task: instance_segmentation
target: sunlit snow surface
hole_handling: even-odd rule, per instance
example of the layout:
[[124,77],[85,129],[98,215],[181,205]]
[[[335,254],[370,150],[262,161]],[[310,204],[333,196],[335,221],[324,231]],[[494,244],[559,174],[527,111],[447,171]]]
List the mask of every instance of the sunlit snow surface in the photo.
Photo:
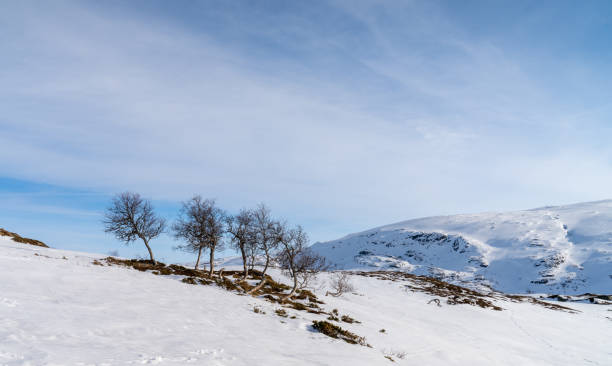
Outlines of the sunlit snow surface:
[[605,294],[612,294],[612,200],[504,213],[489,213],[434,217],[406,221],[350,235],[340,239],[314,245],[313,249],[324,256],[338,268],[347,269],[390,269],[445,278],[450,281],[475,281],[505,292],[522,293],[529,292],[544,293],[578,294],[587,292]]
[[[427,304],[433,298],[426,294],[406,291],[401,283],[356,276],[351,277],[357,292],[337,298],[323,295],[328,288],[326,275],[322,275],[315,291],[324,302],[327,312],[335,308],[363,323],[359,324],[341,323],[342,327],[365,337],[372,348],[348,344],[312,331],[310,325],[313,319],[322,320],[328,316],[288,310],[296,319],[278,317],[274,312],[279,306],[263,300],[228,292],[212,286],[195,286],[182,283],[179,276],[159,276],[126,268],[92,265],[96,255],[27,246],[0,237],[0,365],[135,365],[146,364],[171,365],[391,365],[385,355],[393,357],[397,365],[612,365],[612,311],[610,306],[570,303],[570,307],[582,311],[575,314],[551,310],[527,303],[497,302],[504,310],[500,312],[468,305]],[[261,308],[266,314],[252,312],[255,306]],[[272,271],[275,278],[282,278],[278,271]]]

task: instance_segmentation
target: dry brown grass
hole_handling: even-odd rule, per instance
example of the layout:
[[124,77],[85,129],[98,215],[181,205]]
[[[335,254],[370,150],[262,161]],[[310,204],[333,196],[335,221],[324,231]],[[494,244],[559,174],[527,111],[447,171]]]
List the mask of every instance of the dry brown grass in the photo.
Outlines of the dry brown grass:
[[21,236],[15,233],[0,228],[0,236],[7,236],[12,238],[12,240],[19,243],[32,245],[42,247],[48,248],[48,246],[44,243],[40,241],[28,238],[21,237]]
[[506,293],[505,297],[511,301],[516,302],[528,302],[533,304],[542,306],[552,310],[563,311],[570,313],[579,313],[579,311],[568,307],[550,303],[533,298],[528,296],[518,295],[507,295]]
[[288,317],[288,312],[287,314],[286,310],[282,309],[276,309],[275,312],[278,316],[283,317]]
[[[504,309],[494,304],[492,300],[497,300],[517,302],[527,302],[553,310],[575,313],[579,311],[567,307],[538,300],[529,296],[515,295],[510,295],[495,291],[485,294],[462,286],[454,285],[432,277],[422,276],[402,272],[384,271],[375,271],[371,272],[353,272],[353,274],[377,278],[382,280],[399,281],[408,282],[404,285],[406,289],[415,292],[422,292],[442,298],[446,298],[446,303],[451,305],[465,304],[500,311]],[[439,299],[435,299],[439,305]]]
[[[108,257],[100,260],[94,260],[92,264],[99,265],[112,265],[128,267],[144,272],[148,271],[155,275],[178,275],[185,276],[181,281],[184,283],[194,285],[216,285],[229,291],[244,294],[254,287],[242,279],[243,271],[224,271],[221,278],[218,276],[219,272],[215,272],[217,275],[210,278],[207,271],[197,270],[173,264],[167,265],[161,262],[154,263],[150,260],[134,259],[121,259],[113,257]],[[318,305],[324,303],[318,300],[316,295],[310,291],[306,290],[298,290],[293,298],[282,303],[283,306],[297,310],[317,314],[326,314]],[[291,287],[273,280],[270,276],[266,275],[266,282],[264,286],[251,295],[262,298],[274,303],[281,303],[281,299],[284,295]],[[250,279],[261,280],[262,273],[258,271],[250,271]],[[309,302],[301,302],[305,300]]]
[[397,281],[406,281],[405,288],[414,292],[423,292],[435,296],[445,298],[448,305],[466,304],[499,311],[503,309],[492,302],[493,297],[461,286],[451,284],[447,282],[431,277],[414,275],[409,273],[385,271],[375,271],[373,272],[355,272],[355,274],[369,277],[373,277],[384,280]]
[[350,324],[357,323],[357,324],[361,323],[361,322],[347,315],[342,315],[342,317],[340,318],[342,322],[345,322]]
[[348,343],[353,344],[358,344],[368,346],[364,337],[361,337],[338,326],[333,324],[326,321],[313,321],[313,328],[321,333],[333,338],[340,339]]

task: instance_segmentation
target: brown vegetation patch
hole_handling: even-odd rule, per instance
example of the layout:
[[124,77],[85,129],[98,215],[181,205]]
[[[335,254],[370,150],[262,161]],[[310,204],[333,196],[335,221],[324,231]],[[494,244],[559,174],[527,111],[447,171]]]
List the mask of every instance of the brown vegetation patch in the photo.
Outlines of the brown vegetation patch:
[[321,333],[333,338],[340,339],[348,343],[353,344],[358,344],[366,346],[367,344],[364,337],[361,337],[336,325],[333,324],[326,321],[313,321],[313,328]]
[[302,303],[298,302],[288,301],[286,301],[287,305],[292,308],[296,310],[304,311],[308,311],[309,309],[307,306]]
[[288,312],[287,314],[286,310],[282,309],[279,309],[275,310],[275,312],[278,316],[283,317],[288,317]]
[[193,277],[186,277],[181,280],[181,282],[189,284],[195,285],[199,284],[196,281],[197,279]]
[[307,300],[311,303],[320,304],[324,304],[324,302],[319,300],[316,295],[312,292],[308,290],[304,289],[300,290],[297,290],[295,295],[292,297],[299,300]]
[[342,317],[340,318],[342,322],[350,323],[351,324],[356,323],[360,324],[361,322],[347,315],[342,315]]
[[21,237],[21,236],[15,233],[0,228],[0,236],[7,236],[12,238],[12,240],[19,243],[32,245],[42,247],[48,248],[48,246],[44,243],[40,241],[28,238]]
[[222,287],[229,291],[241,291],[241,288],[236,285],[233,281],[225,277],[221,277],[223,278],[215,278],[215,280],[216,284],[220,287]]
[[[210,285],[214,284],[229,291],[236,292],[243,294],[255,287],[242,279],[243,275],[243,271],[223,271],[223,277],[218,276],[219,272],[215,272],[216,276],[209,277],[208,271],[197,270],[174,264],[168,265],[161,262],[153,262],[149,260],[135,259],[121,259],[113,257],[109,257],[99,260],[97,259],[93,261],[93,265],[114,265],[130,267],[140,271],[149,271],[155,275],[175,275],[186,276],[180,280],[184,283],[194,285]],[[293,298],[282,303],[286,307],[315,314],[326,314],[318,305],[324,303],[318,300],[317,296],[309,290],[298,290]],[[286,292],[291,290],[290,286],[275,281],[267,274],[264,286],[252,294],[274,303],[281,303],[282,298]],[[262,273],[258,271],[250,271],[250,277],[261,280]],[[307,303],[301,302],[305,300],[309,301]]]
[[552,310],[563,311],[570,313],[579,313],[579,311],[568,307],[550,303],[533,298],[534,297],[519,295],[512,295],[504,294],[503,296],[510,301],[515,302],[528,302],[533,304],[542,306]]
[[121,259],[113,257],[107,257],[100,261],[95,259],[93,264],[98,265],[103,265],[102,260],[109,265],[116,265],[130,267],[140,271],[151,271],[152,274],[159,275],[174,275],[187,276],[181,280],[184,283],[195,285],[210,285],[214,284],[231,291],[242,291],[232,280],[225,277],[220,278],[216,277],[210,278],[207,271],[202,271],[184,267],[176,264],[167,265],[161,262],[154,263],[150,260],[128,259]]
[[[321,314],[326,313],[318,305],[324,303],[319,300],[315,294],[307,290],[297,290],[295,295],[290,299],[286,300],[282,303],[288,307],[297,310],[317,314]],[[270,276],[266,275],[266,282],[263,287],[256,291],[252,295],[261,297],[273,303],[281,303],[281,298],[283,297],[286,292],[291,290],[290,286],[274,281]],[[250,289],[254,287],[245,282],[246,288]],[[305,300],[309,301],[307,303],[301,302]]]
[[[499,311],[504,309],[494,304],[491,300],[499,300],[517,302],[528,302],[532,304],[542,306],[552,310],[563,311],[574,313],[580,312],[567,307],[538,300],[532,297],[519,295],[510,295],[495,291],[485,294],[479,292],[468,288],[452,284],[446,282],[432,277],[422,276],[401,272],[383,271],[361,272],[352,272],[353,274],[377,278],[382,280],[399,281],[405,281],[411,283],[404,286],[414,292],[422,292],[447,299],[446,303],[450,305],[465,304],[487,308]],[[439,305],[439,298],[433,300]]]
[[385,271],[375,271],[373,272],[354,272],[354,274],[370,277],[374,277],[382,280],[399,281],[403,280],[410,283],[404,285],[406,289],[415,292],[422,292],[447,299],[447,304],[451,305],[466,304],[500,311],[503,309],[487,299],[494,299],[493,297],[461,286],[451,284],[447,282],[431,277],[415,275],[409,273]]

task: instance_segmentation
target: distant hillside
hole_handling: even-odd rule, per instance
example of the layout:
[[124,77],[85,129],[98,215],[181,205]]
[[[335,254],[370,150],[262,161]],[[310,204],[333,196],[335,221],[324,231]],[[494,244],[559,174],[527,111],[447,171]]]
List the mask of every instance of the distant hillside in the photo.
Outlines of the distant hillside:
[[4,236],[9,237],[14,241],[20,243],[26,244],[43,247],[48,248],[48,246],[44,243],[40,241],[28,238],[21,237],[21,236],[15,233],[0,228],[0,236]]
[[489,286],[504,292],[521,293],[525,292],[575,294],[588,292],[612,294],[612,200],[503,213],[488,213],[433,217],[406,221],[350,235],[337,240],[313,244],[313,249],[341,269],[388,269],[433,276],[455,282],[469,282]]

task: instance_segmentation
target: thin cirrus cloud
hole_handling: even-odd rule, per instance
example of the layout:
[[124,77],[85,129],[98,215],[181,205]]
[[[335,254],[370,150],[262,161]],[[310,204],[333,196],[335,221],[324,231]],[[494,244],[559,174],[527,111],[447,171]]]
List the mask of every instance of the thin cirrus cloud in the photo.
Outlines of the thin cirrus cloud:
[[[612,179],[608,147],[610,107],[601,96],[607,93],[603,66],[590,65],[588,59],[573,56],[559,62],[559,46],[546,52],[547,35],[535,24],[546,16],[546,6],[516,11],[516,21],[501,28],[444,2],[313,2],[294,4],[283,2],[250,3],[209,1],[178,4],[163,2],[122,3],[112,2],[22,2],[6,5],[2,16],[0,88],[0,164],[6,177],[110,194],[127,188],[164,201],[179,201],[196,192],[215,198],[230,211],[265,200],[281,215],[306,224],[316,241],[377,225],[417,216],[481,210],[526,208],[539,205],[605,198]],[[533,39],[520,43],[531,26]]]

